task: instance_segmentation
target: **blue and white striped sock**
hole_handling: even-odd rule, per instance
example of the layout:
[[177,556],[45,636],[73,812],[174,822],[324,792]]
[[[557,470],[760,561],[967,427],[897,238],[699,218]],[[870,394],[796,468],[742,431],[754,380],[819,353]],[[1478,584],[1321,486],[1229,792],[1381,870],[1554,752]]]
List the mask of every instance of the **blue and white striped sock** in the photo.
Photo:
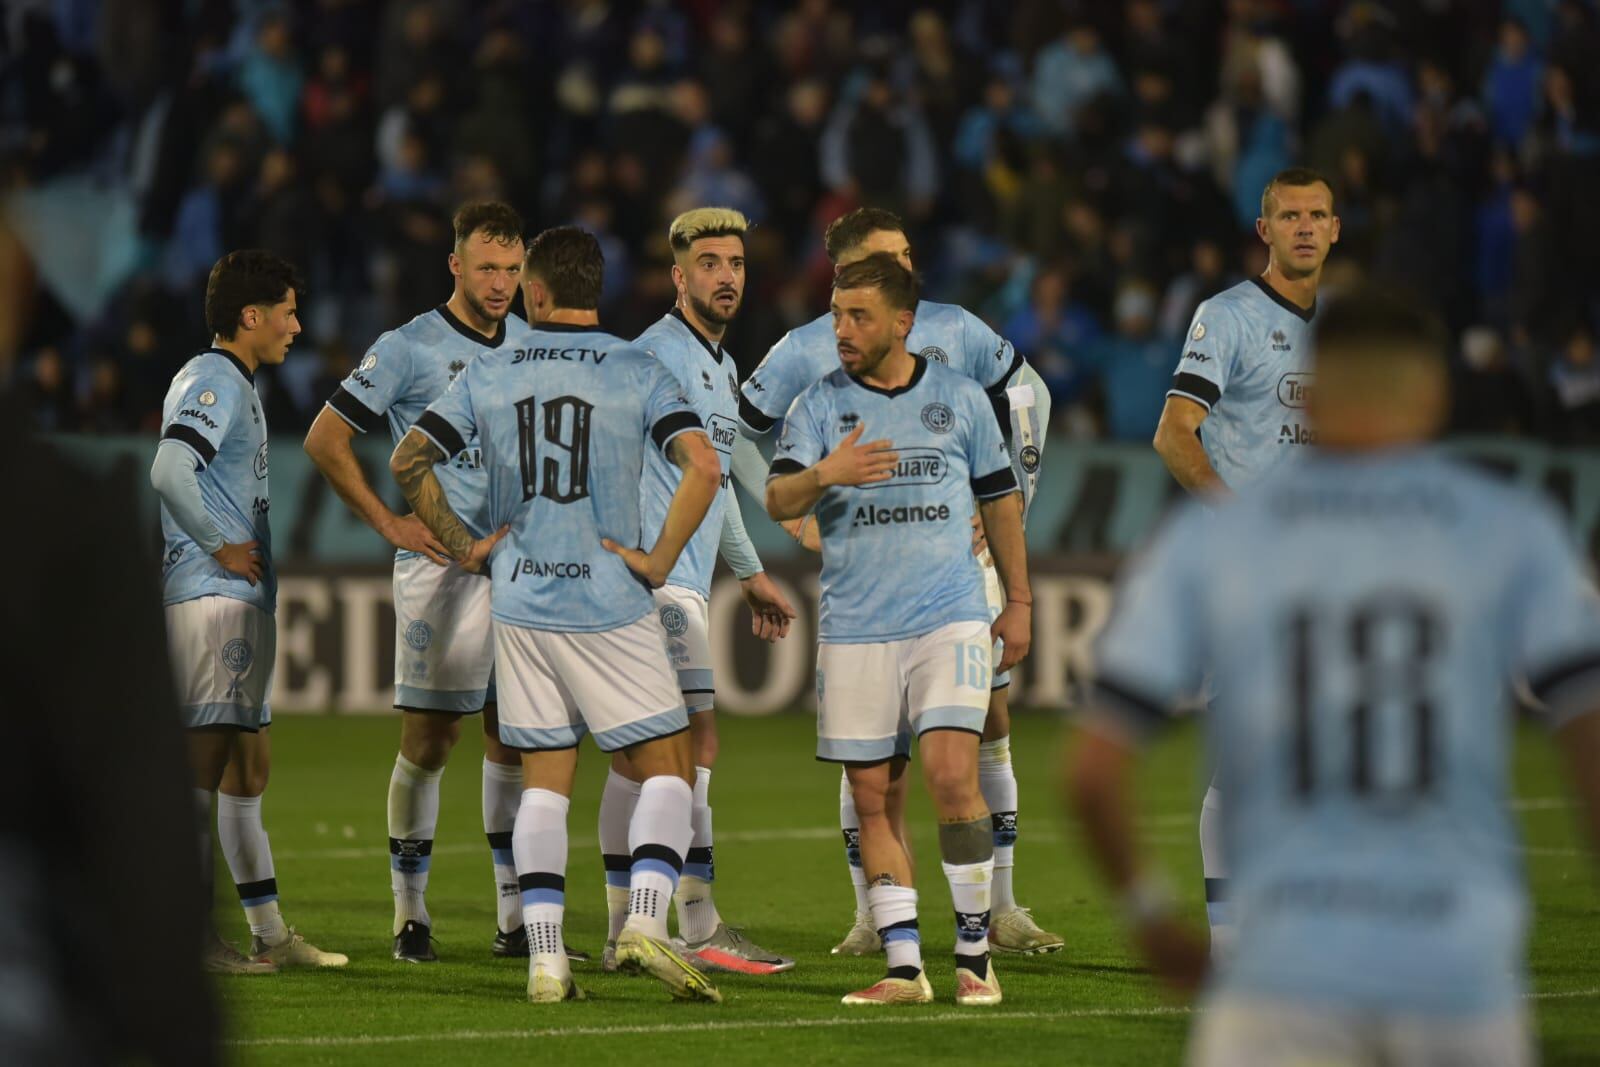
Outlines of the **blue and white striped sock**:
[[439,787],[444,768],[425,769],[397,754],[388,792],[387,812],[392,891],[394,899],[393,932],[397,934],[408,921],[432,925],[425,901],[439,808]]
[[888,972],[891,977],[915,978],[923,969],[917,911],[917,893],[914,888],[897,886],[874,886],[868,889],[869,904],[874,924],[883,942],[887,958]]
[[629,840],[632,859],[627,927],[657,939],[667,938],[667,913],[692,836],[691,819],[693,792],[687,783],[674,776],[654,776],[642,784],[639,799],[629,830]]
[[236,886],[252,933],[270,945],[280,944],[289,937],[289,932],[280,914],[274,866],[268,837],[261,820],[261,798],[234,796],[219,792],[217,796],[217,821],[219,842]]
[[490,849],[496,892],[498,930],[504,932],[513,930],[522,922],[518,878],[512,844],[512,836],[522,790],[522,778],[520,765],[507,766],[494,763],[486,757],[483,762],[482,777],[482,807],[484,827]]
[[529,789],[523,791],[513,832],[513,850],[517,871],[522,921],[527,931],[531,966],[538,962],[564,973],[568,965],[563,947],[565,871],[568,852],[567,816],[571,804],[568,798],[549,790]]

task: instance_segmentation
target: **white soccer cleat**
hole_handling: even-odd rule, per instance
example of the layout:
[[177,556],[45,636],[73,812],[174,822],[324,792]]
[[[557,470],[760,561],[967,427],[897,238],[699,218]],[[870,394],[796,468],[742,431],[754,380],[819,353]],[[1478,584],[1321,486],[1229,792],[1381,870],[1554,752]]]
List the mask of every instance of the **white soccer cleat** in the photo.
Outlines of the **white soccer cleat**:
[[252,959],[213,934],[203,960],[204,969],[209,973],[220,975],[256,975],[278,973],[279,967],[271,961]]
[[675,999],[696,1000],[721,1003],[721,994],[704,974],[673,951],[666,941],[650,937],[636,930],[624,929],[616,944],[616,959],[619,970],[628,973],[643,973],[651,975],[667,985]]
[[1065,941],[1058,935],[1044,930],[1035,923],[1028,908],[1019,907],[992,916],[988,937],[991,952],[1025,955],[1046,954],[1061,951]]
[[968,968],[958,967],[956,971],[956,1004],[964,1006],[989,1006],[1001,1003],[1002,993],[994,967],[991,962],[987,967],[987,976],[982,978]]
[[619,969],[617,957],[617,941],[608,939],[602,951],[601,961],[603,971],[607,973],[616,973]]
[[869,1005],[875,1006],[930,1003],[934,1000],[933,991],[924,972],[919,972],[915,979],[910,979],[887,976],[868,988],[848,994],[842,998],[841,1004],[858,1006]]
[[874,925],[870,914],[857,911],[853,926],[842,941],[831,949],[833,955],[863,956],[875,955],[883,951],[881,939]]
[[531,961],[526,997],[531,1004],[558,1003],[585,999],[585,994],[575,983],[570,972],[570,967],[564,969],[552,959],[538,958]]
[[268,946],[260,937],[253,937],[251,955],[258,961],[268,961],[280,968],[325,968],[346,966],[349,958],[344,954],[324,951],[309,943],[291,927],[288,939],[277,945]]

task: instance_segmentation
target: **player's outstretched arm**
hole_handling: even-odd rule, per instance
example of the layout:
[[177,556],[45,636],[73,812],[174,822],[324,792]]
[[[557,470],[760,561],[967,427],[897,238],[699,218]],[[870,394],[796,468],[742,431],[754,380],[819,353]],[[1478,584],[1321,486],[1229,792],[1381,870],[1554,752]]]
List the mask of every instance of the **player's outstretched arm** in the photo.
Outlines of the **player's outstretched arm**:
[[476,572],[484,565],[492,548],[509,530],[504,526],[485,539],[475,539],[451,509],[448,500],[433,468],[436,463],[446,458],[443,451],[423,434],[413,429],[404,437],[391,456],[390,469],[414,512],[455,560],[465,569]]
[[1563,753],[1577,798],[1581,821],[1595,859],[1600,860],[1600,708],[1570,720],[1557,730],[1556,737]]
[[722,469],[720,459],[703,430],[681,432],[667,443],[666,454],[683,472],[660,531],[649,553],[623,546],[609,539],[602,539],[602,546],[621,557],[629,568],[646,580],[654,589],[663,585],[685,547],[703,520],[721,486]]
[[1014,492],[996,498],[980,501],[979,509],[986,538],[1006,595],[1006,604],[992,626],[992,636],[1004,642],[1002,659],[996,668],[997,673],[1009,670],[1026,657],[1031,645],[1032,598],[1028,577],[1025,542],[1021,512],[1021,492]]
[[1170,396],[1166,399],[1153,442],[1154,447],[1174,477],[1184,489],[1198,496],[1223,497],[1231,495],[1231,491],[1211,465],[1197,433],[1208,413],[1202,405],[1179,396]]
[[898,459],[891,440],[883,439],[860,443],[865,424],[858,424],[833,451],[811,466],[801,470],[778,473],[770,476],[766,486],[765,501],[768,513],[776,521],[798,519],[810,513],[827,488],[835,485],[856,486],[883,481],[893,477]]
[[733,485],[721,488],[726,497],[719,551],[739,580],[743,595],[752,612],[752,633],[761,639],[772,643],[786,636],[796,612],[781,591],[766,573],[744,526],[738,496]]
[[352,443],[356,430],[329,407],[324,407],[313,422],[303,444],[305,452],[336,493],[359,517],[396,548],[419,552],[437,564],[444,565],[450,562],[445,548],[415,514],[402,517],[394,513],[371,486],[354,453]]

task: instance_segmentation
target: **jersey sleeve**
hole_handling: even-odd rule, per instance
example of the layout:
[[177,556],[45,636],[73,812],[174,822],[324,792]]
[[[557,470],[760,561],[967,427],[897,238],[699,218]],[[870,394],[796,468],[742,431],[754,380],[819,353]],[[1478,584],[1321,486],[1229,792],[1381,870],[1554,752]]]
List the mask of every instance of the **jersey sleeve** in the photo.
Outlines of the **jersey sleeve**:
[[987,399],[975,390],[963,389],[968,409],[964,423],[966,427],[967,463],[974,497],[980,501],[998,499],[1019,489],[1006,445]]
[[380,338],[340,385],[327,402],[327,406],[359,432],[371,432],[382,429],[386,424],[386,415],[390,407],[406,394],[412,384],[413,366],[411,348],[392,332]]
[[741,423],[757,437],[769,433],[799,395],[811,382],[803,380],[807,363],[802,357],[794,331],[790,331],[776,343],[741,386],[739,404]]
[[826,453],[826,440],[822,432],[819,411],[822,401],[815,389],[808,389],[796,398],[784,418],[784,427],[778,443],[774,460],[769,471],[768,478],[802,471],[822,459]]
[[1096,642],[1096,676],[1091,704],[1095,715],[1108,720],[1121,732],[1140,740],[1167,723],[1178,705],[1200,689],[1204,652],[1202,641],[1196,543],[1207,516],[1191,505],[1161,530],[1147,548],[1130,562],[1119,584],[1111,618]]
[[472,403],[474,372],[479,366],[475,359],[416,420],[411,427],[433,441],[450,459],[466,449],[468,443],[477,433],[477,417]]
[[1002,390],[1005,383],[1023,360],[1011,343],[996,333],[985,321],[962,307],[963,346],[967,362],[966,372],[988,392]]
[[242,407],[250,400],[245,395],[247,391],[231,367],[226,374],[196,374],[186,386],[182,395],[174,406],[175,413],[163,430],[162,440],[178,442],[195,454],[201,470],[211,464],[231,428],[242,414]]
[[1522,538],[1524,564],[1520,579],[1513,584],[1514,608],[1507,614],[1516,629],[1511,639],[1515,657],[1513,666],[1557,726],[1574,717],[1600,708],[1600,602],[1591,575],[1553,513],[1542,509],[1531,533]]
[[1173,382],[1166,396],[1180,396],[1202,405],[1209,413],[1225,392],[1239,351],[1240,331],[1232,311],[1212,301],[1203,302],[1197,310],[1184,341],[1184,352],[1174,373]]
[[645,427],[655,446],[665,453],[671,440],[685,432],[703,429],[702,421],[694,410],[681,383],[662,361],[646,355],[644,362],[645,414]]

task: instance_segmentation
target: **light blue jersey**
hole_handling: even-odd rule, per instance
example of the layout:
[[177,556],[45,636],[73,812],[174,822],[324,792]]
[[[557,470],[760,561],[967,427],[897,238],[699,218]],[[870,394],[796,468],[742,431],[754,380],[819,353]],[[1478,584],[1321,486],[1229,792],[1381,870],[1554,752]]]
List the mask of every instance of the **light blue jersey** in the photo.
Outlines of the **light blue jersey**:
[[[525,323],[511,315],[500,323],[493,338],[485,337],[458,319],[444,304],[380,336],[366,355],[326,404],[360,432],[375,432],[387,425],[397,445],[428,405],[441,396],[475,358],[484,353],[528,346]],[[484,537],[490,530],[485,513],[487,480],[477,442],[469,438],[466,449],[436,470],[451,507],[475,537]],[[415,558],[419,553],[399,549],[396,559]]]
[[862,442],[888,438],[900,456],[895,478],[865,486],[829,486],[813,510],[823,545],[819,640],[832,643],[884,642],[919,636],[956,621],[990,621],[981,568],[971,549],[973,501],[993,499],[1017,491],[1016,479],[985,392],[967,377],[939,363],[914,356],[915,370],[907,386],[888,391],[863,383],[838,368],[800,394],[788,412],[771,475],[798,472],[818,462],[857,426],[864,426]]
[[1296,456],[1313,438],[1304,408],[1312,377],[1315,305],[1309,312],[1293,304],[1255,277],[1211,297],[1197,308],[1168,396],[1180,396],[1200,404],[1209,412],[1200,430],[1203,447],[1216,473],[1235,491],[1261,479],[1279,464]]
[[[743,423],[757,436],[769,433],[804,389],[840,368],[831,312],[784,335],[746,380],[742,388],[739,411]],[[972,313],[957,305],[919,301],[913,327],[906,340],[906,348],[931,362],[942,364],[977,383],[983,390],[1004,396],[1002,386],[1023,363],[1013,346]]]
[[205,510],[227,544],[258,542],[263,577],[256,585],[227,571],[185,533],[162,502],[161,517],[164,540],[163,575],[163,604],[170,605],[207,596],[225,596],[251,604],[269,613],[275,612],[277,584],[272,556],[269,507],[267,426],[251,372],[232,354],[214,347],[189,360],[173,379],[162,406],[163,441],[176,441],[194,453],[201,466],[196,478]]
[[1600,609],[1584,569],[1555,515],[1543,502],[1424,450],[1358,458],[1311,452],[1217,513],[1189,504],[1130,571],[1098,650],[1098,702],[1136,730],[1155,725],[1209,673],[1215,693],[1205,725],[1226,821],[1223,836],[1240,923],[1234,958],[1219,980],[1227,991],[1361,1010],[1446,1016],[1511,1010],[1520,991],[1526,900],[1508,794],[1515,682],[1526,681],[1557,722],[1600,705]]
[[522,627],[563,632],[600,632],[627,625],[655,609],[649,587],[600,543],[603,537],[631,547],[653,541],[658,530],[645,531],[640,517],[640,489],[646,449],[664,450],[676,435],[702,427],[678,382],[660,361],[597,327],[541,323],[514,349],[508,346],[470,362],[458,379],[413,425],[453,457],[476,438],[482,451],[488,501],[470,501],[487,516],[487,529],[512,528],[491,556],[491,613],[495,619]]
[[[708,599],[722,531],[724,515],[732,489],[729,473],[733,449],[737,435],[738,385],[734,361],[719,345],[713,345],[691,327],[676,308],[640,335],[634,343],[659,360],[675,377],[696,412],[718,454],[722,469],[721,487],[703,522],[686,546],[666,583],[694,590]],[[648,545],[664,522],[668,509],[683,475],[680,469],[658,450],[647,450],[642,491],[642,510]]]

